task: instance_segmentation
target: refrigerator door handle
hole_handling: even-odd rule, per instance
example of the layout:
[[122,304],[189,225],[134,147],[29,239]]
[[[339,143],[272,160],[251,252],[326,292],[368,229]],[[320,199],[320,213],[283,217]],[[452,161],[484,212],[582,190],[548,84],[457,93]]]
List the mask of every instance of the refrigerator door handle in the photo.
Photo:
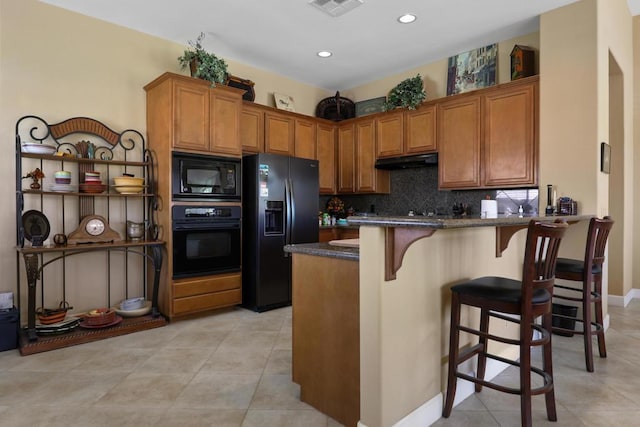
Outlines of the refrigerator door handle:
[[[293,226],[293,217],[295,213],[295,209],[293,205],[293,193],[291,180],[288,177],[285,181],[285,222],[286,220],[285,229],[285,244],[287,245],[291,244],[291,234]],[[291,255],[287,252],[284,252],[286,258]]]

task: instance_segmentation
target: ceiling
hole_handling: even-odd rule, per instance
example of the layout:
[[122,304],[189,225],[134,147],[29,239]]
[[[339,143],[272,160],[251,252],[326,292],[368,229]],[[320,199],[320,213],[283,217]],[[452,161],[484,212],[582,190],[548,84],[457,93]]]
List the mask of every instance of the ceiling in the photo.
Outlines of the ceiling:
[[[182,44],[195,39],[201,31],[206,34],[203,44],[206,49],[223,58],[273,72],[295,80],[329,90],[344,90],[488,44],[537,31],[540,14],[578,0],[362,0],[362,4],[340,16],[334,17],[309,4],[309,0],[144,0],[40,0],[47,3]],[[417,20],[411,24],[399,24],[397,18],[407,12],[417,15]],[[640,14],[640,0],[627,0],[632,15]],[[332,51],[333,57],[322,59],[315,54],[322,50]],[[346,0],[333,0],[341,5]]]

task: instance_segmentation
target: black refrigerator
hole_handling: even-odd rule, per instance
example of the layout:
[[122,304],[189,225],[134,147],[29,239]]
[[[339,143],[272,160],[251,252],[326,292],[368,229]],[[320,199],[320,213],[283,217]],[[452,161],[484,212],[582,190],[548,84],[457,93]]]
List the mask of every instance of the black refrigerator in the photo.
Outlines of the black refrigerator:
[[291,304],[291,256],[283,250],[284,245],[318,242],[319,182],[319,161],[272,154],[263,153],[243,157],[242,169],[243,173],[243,243],[242,258],[243,306],[252,310],[260,312]]

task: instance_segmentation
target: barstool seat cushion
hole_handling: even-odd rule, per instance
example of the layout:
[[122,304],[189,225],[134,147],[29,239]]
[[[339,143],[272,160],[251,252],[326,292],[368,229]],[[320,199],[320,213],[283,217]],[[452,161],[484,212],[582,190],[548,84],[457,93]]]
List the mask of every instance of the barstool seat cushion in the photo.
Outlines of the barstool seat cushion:
[[[556,267],[556,272],[566,272],[573,273],[582,274],[584,269],[584,260],[579,260],[564,258],[557,258]],[[601,265],[592,265],[592,274],[599,274],[603,271]]]
[[[479,278],[453,286],[450,291],[476,297],[483,298],[498,302],[504,302],[517,304],[521,302],[522,294],[522,281],[501,277],[488,276]],[[541,304],[549,301],[551,297],[549,292],[544,289],[533,290],[532,304]]]

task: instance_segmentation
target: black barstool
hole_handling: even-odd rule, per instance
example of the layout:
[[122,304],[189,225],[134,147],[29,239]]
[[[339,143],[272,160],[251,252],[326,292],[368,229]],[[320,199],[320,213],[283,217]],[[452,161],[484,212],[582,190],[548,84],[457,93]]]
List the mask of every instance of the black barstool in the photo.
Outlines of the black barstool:
[[[451,415],[458,377],[475,383],[475,392],[481,392],[483,385],[499,391],[521,395],[521,418],[523,426],[532,426],[531,395],[545,394],[548,420],[557,421],[553,381],[551,341],[552,313],[551,306],[555,266],[559,245],[568,225],[564,222],[544,223],[533,221],[529,222],[525,251],[522,281],[501,277],[483,277],[452,286],[450,346],[446,397],[443,412],[445,419]],[[484,380],[487,358],[520,367],[520,386],[516,389]],[[519,324],[519,337],[515,339],[489,334],[489,321],[491,317]],[[516,345],[520,348],[520,361],[506,359],[488,352],[488,344],[490,340]],[[480,308],[481,312],[479,330],[459,324],[462,304]],[[460,331],[479,336],[479,343],[461,352],[459,348],[459,338]],[[459,371],[458,365],[477,355],[477,373],[475,377]],[[543,369],[531,366],[531,348],[535,346],[543,346]],[[532,389],[531,372],[540,375],[544,385]],[[534,324],[535,319],[542,316],[542,325]],[[534,331],[539,331],[540,337],[534,337]],[[515,319],[511,315],[520,316]]]
[[[590,372],[594,371],[592,336],[597,335],[600,358],[606,356],[605,336],[603,326],[602,297],[602,267],[605,260],[605,250],[609,234],[614,222],[610,217],[606,216],[602,219],[592,218],[589,225],[584,260],[558,258],[556,268],[556,279],[561,279],[582,282],[582,286],[578,288],[563,285],[555,284],[555,289],[562,289],[564,293],[554,293],[554,300],[566,300],[578,302],[582,310],[582,318],[569,316],[559,313],[553,313],[554,321],[553,331],[565,335],[580,334],[584,335],[584,346],[586,369]],[[562,326],[562,319],[574,320],[582,324],[582,330],[570,329]],[[591,303],[594,307],[595,321],[592,320]]]

